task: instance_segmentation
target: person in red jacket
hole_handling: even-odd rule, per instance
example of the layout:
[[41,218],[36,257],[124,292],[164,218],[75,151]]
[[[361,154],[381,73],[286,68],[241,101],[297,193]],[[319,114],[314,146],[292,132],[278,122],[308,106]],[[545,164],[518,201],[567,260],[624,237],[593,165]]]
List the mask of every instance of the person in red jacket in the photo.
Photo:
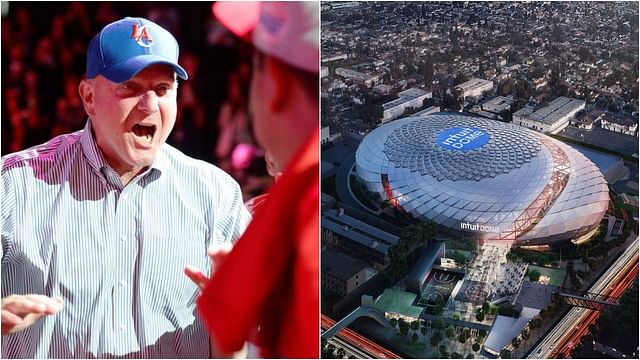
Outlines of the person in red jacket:
[[319,358],[319,66],[319,4],[315,2],[217,2],[212,9],[218,20],[240,37],[251,40],[256,47],[250,94],[250,106],[256,138],[282,169],[282,175],[269,192],[268,197],[256,212],[250,225],[228,254],[213,254],[214,270],[210,280],[194,269],[186,269],[187,275],[204,288],[197,305],[210,331],[216,356],[237,352],[247,340],[254,343],[264,358]]

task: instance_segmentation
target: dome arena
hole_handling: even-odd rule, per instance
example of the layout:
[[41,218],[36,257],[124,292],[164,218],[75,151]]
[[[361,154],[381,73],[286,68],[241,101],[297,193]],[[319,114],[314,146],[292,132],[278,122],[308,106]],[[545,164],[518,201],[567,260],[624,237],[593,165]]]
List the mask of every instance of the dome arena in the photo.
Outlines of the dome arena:
[[583,155],[573,148],[548,136],[513,124],[458,114],[441,113],[433,115],[408,117],[381,125],[364,138],[356,153],[356,173],[360,182],[390,204],[419,218],[431,220],[450,232],[472,235],[480,240],[496,240],[515,241],[521,245],[539,245],[570,239],[576,239],[597,228],[608,206],[609,198],[607,183],[598,168]]

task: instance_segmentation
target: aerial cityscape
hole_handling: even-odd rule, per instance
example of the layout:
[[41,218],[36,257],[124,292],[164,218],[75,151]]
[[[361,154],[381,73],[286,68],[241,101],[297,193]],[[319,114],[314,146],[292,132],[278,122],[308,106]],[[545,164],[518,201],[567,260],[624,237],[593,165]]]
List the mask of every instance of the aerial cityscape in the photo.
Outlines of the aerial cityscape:
[[638,56],[638,2],[321,2],[321,285],[321,357],[332,358],[638,358]]

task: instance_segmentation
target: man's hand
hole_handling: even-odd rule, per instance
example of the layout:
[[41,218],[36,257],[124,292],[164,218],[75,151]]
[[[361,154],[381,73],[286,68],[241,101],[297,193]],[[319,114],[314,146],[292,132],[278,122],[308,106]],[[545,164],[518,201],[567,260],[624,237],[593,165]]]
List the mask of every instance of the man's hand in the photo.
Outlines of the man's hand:
[[[232,244],[228,243],[224,243],[221,247],[214,249],[210,249],[206,252],[210,258],[212,262],[212,267],[211,274],[215,273],[215,268],[220,266],[222,262],[230,252],[232,248]],[[184,270],[185,274],[202,290],[206,284],[210,279],[200,270],[192,266],[186,266]]]
[[51,298],[43,295],[31,294],[26,295],[12,295],[2,299],[1,322],[1,331],[3,335],[14,333],[25,329],[33,324],[41,318],[48,315],[53,315],[59,312],[63,306],[63,300],[59,297]]

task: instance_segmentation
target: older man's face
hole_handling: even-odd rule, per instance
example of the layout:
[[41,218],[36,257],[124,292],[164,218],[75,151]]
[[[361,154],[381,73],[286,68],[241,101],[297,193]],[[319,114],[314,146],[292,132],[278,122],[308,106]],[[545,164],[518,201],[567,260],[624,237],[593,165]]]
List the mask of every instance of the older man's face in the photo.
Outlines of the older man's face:
[[124,83],[114,83],[101,76],[88,81],[92,93],[89,97],[83,95],[83,101],[91,119],[95,138],[100,149],[108,162],[117,172],[136,171],[152,164],[159,149],[167,139],[175,123],[177,111],[176,99],[177,91],[177,83],[173,69],[166,65],[151,65]]

